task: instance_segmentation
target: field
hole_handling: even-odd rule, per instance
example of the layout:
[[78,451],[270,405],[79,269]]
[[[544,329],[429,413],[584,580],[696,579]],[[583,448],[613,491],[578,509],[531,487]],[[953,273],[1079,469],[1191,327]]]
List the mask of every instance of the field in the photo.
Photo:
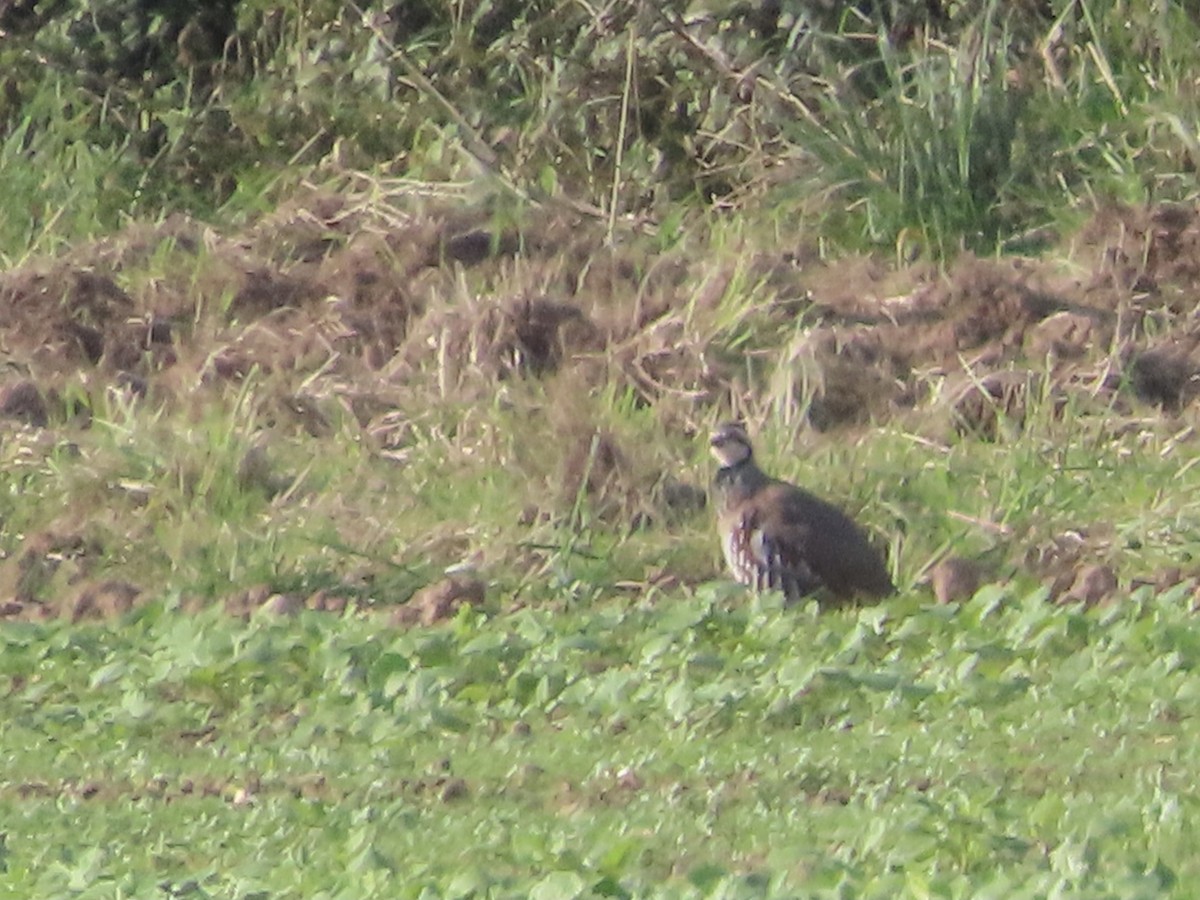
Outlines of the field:
[[[19,897],[914,897],[1187,897],[1200,868],[1195,856],[1200,510],[1195,400],[1200,382],[1200,216],[1194,175],[1200,102],[1192,70],[1200,20],[1181,5],[1148,2],[946,3],[738,5],[436,4],[215,3],[194,14],[148,0],[0,5],[0,173],[7,195],[0,223],[0,895]],[[733,416],[747,422],[765,468],[845,507],[886,553],[899,594],[875,605],[837,606],[821,594],[792,607],[727,580],[708,500],[710,427]]]
[[504,615],[462,614],[442,628],[395,631],[361,616],[258,617],[244,624],[214,608],[187,618],[167,603],[148,604],[116,626],[22,625],[5,629],[3,666],[14,687],[6,699],[6,881],[15,895],[34,896],[734,896],[1073,896],[1154,897],[1185,893],[1194,874],[1195,664],[1200,648],[1180,589],[1158,597],[1146,588],[1100,615],[989,587],[958,607],[934,606],[909,596],[888,607],[835,615],[791,608],[712,586],[650,602],[601,603],[565,610],[530,608]]

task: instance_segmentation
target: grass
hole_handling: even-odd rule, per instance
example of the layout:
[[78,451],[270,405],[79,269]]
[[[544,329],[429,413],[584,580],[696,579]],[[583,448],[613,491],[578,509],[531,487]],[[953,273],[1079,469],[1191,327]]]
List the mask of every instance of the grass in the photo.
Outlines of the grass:
[[[769,468],[837,498],[890,539],[903,595],[883,607],[839,612],[783,607],[720,582],[707,515],[632,533],[577,506],[573,520],[518,525],[518,515],[557,475],[519,436],[548,428],[540,383],[511,382],[506,403],[468,415],[449,409],[427,411],[405,443],[403,464],[362,447],[347,420],[323,437],[264,425],[273,390],[255,377],[192,416],[112,401],[90,427],[38,460],[40,433],[16,433],[4,444],[4,535],[15,558],[26,534],[63,520],[88,523],[101,556],[90,576],[121,575],[153,587],[151,603],[109,623],[8,623],[0,634],[7,769],[0,787],[7,883],[21,896],[177,894],[181,896],[913,896],[1185,896],[1193,874],[1187,788],[1195,653],[1188,586],[1158,595],[1143,588],[1106,610],[1053,606],[1028,576],[989,586],[960,607],[936,607],[911,581],[944,547],[984,556],[998,548],[993,522],[1032,546],[1062,532],[1106,523],[1120,568],[1152,569],[1195,553],[1194,469],[1169,428],[1114,438],[1105,416],[1053,416],[1039,408],[1007,443],[934,443],[896,426],[849,444],[762,426],[761,454]],[[478,552],[491,585],[491,602],[434,629],[395,630],[370,611],[392,607],[445,565]],[[340,587],[354,569],[364,572],[347,615],[230,618],[216,601],[262,582],[279,591]],[[651,417],[613,392],[598,410],[653,462],[675,457],[683,474],[705,477],[704,446],[663,433]],[[265,434],[279,491],[239,476],[246,455]],[[686,586],[629,589],[658,567],[690,577]],[[68,560],[42,596],[70,591]]]
[[[385,170],[438,183],[485,178],[511,195],[587,209],[610,225],[654,221],[670,233],[683,208],[710,203],[764,220],[806,212],[831,248],[952,257],[963,247],[983,252],[1020,244],[1039,228],[1063,225],[1082,206],[1115,196],[1127,201],[1185,199],[1195,194],[1188,172],[1197,143],[1186,125],[1197,113],[1188,68],[1200,25],[1185,7],[1142,0],[1084,0],[1055,6],[1053,17],[991,0],[959,9],[904,38],[888,21],[853,11],[825,20],[819,10],[786,11],[790,30],[768,34],[737,5],[685,20],[672,11],[639,10],[599,19],[581,8],[549,3],[536,18],[501,3],[483,3],[469,16],[428,8],[408,12],[394,34],[381,18],[327,4],[287,4],[271,13],[252,5],[232,27],[228,52],[184,67],[167,12],[147,42],[163,42],[161,69],[150,82],[115,75],[143,59],[124,31],[107,43],[85,4],[67,4],[60,25],[6,46],[4,61],[18,74],[0,112],[6,128],[0,168],[20,198],[0,231],[0,254],[18,260],[32,241],[44,248],[111,229],[126,215],[151,218],[166,206],[230,220],[278,199],[316,165]],[[76,71],[68,24],[97,44],[87,71]],[[899,20],[926,21],[929,7],[901,2]],[[29,233],[30,207],[44,235]]]
[[[120,40],[75,73],[70,24],[106,21],[69,2],[52,29],[6,36],[0,60],[17,74],[0,96],[0,247],[6,387],[28,377],[46,403],[45,427],[0,420],[0,819],[0,871],[12,896],[333,897],[1187,897],[1197,873],[1191,785],[1197,658],[1191,583],[1149,588],[1170,567],[1194,574],[1200,539],[1192,410],[1167,415],[1099,385],[1124,352],[1185,332],[1196,287],[1186,266],[1191,230],[1123,219],[1099,263],[1066,240],[1041,245],[1076,287],[1061,294],[1104,317],[1146,319],[1087,348],[1083,361],[1024,359],[1020,331],[888,370],[856,423],[820,418],[823,336],[844,347],[907,322],[904,304],[954,276],[958,296],[981,290],[951,269],[962,247],[988,257],[1113,201],[1193,198],[1196,18],[1179,4],[1076,0],[1045,20],[993,2],[904,34],[854,13],[826,22],[812,3],[777,32],[732,6],[687,19],[645,6],[604,15],[563,3],[526,15],[507,3],[406,11],[407,42],[335,4],[245,4],[226,49],[179,72],[183,48],[166,11],[150,38],[168,48],[154,77],[122,77]],[[766,469],[842,504],[886,545],[900,594],[879,607],[830,611],[749,594],[724,580],[711,515],[695,498],[712,473],[703,434],[730,413],[747,418]],[[955,432],[949,405],[955,375],[984,378],[989,349],[1007,366],[1056,371],[993,440]],[[396,624],[391,613],[448,571],[479,576],[487,597],[432,626]],[[1110,606],[1049,603],[1055,555],[1112,565],[1122,585]],[[984,561],[990,574],[975,596],[940,607],[922,582],[948,553]],[[1110,263],[1131,247],[1158,266],[1106,308],[1095,298],[1121,279]],[[133,609],[96,619],[80,600],[119,583],[141,591]],[[283,615],[257,598],[335,596],[344,610]],[[983,292],[999,306],[1023,283],[997,263]],[[855,275],[847,252],[883,253],[885,278]],[[106,343],[98,365],[79,354],[89,327]],[[900,344],[843,356],[853,370]],[[481,235],[492,257],[454,260]]]
[[[684,238],[671,252],[697,255],[706,267],[658,326],[682,347],[748,363],[736,372],[766,468],[841,502],[887,543],[901,595],[881,607],[831,612],[752,597],[723,581],[709,513],[669,509],[655,500],[663,474],[701,485],[712,471],[703,441],[664,421],[682,405],[633,388],[612,345],[579,356],[604,376],[491,369],[484,315],[516,282],[552,290],[567,267],[558,253],[534,272],[506,259],[493,270],[454,269],[438,297],[474,323],[478,363],[449,378],[434,346],[396,384],[325,356],[290,369],[267,358],[239,380],[213,381],[204,360],[255,329],[213,296],[221,250],[148,249],[118,273],[132,292],[173,283],[191,317],[174,376],[141,401],[107,383],[102,367],[69,374],[66,393],[92,413],[86,428],[54,405],[48,429],[9,427],[0,455],[4,590],[67,614],[47,621],[8,621],[0,632],[6,774],[0,785],[7,881],[20,896],[177,894],[181,896],[1050,896],[1185,896],[1192,872],[1186,794],[1193,684],[1189,584],[1161,593],[1126,586],[1112,608],[1053,606],[1027,557],[1074,533],[1130,582],[1195,560],[1198,520],[1187,430],[1166,418],[1136,418],[1080,400],[1032,396],[1024,424],[991,443],[936,427],[936,410],[821,436],[804,424],[805,391],[769,367],[772,341],[788,347],[804,325],[778,319],[770,287],[743,258],[736,230]],[[487,601],[435,627],[394,628],[387,615],[445,569],[468,564],[488,582]],[[937,607],[917,581],[947,551],[990,561],[992,582],[960,606]],[[258,588],[305,598],[324,590],[348,601],[346,613],[231,616],[225,606]],[[69,620],[80,587],[116,578],[143,588],[142,604],[102,623]],[[625,285],[576,292],[581,305],[656,300],[649,267]],[[370,390],[387,401],[384,432],[354,414],[348,399]],[[605,475],[599,435],[610,433],[626,457]],[[699,431],[723,409],[685,402]],[[596,250],[588,262],[606,279],[607,256]],[[44,535],[66,535],[40,554],[31,550]],[[583,446],[582,469],[571,476],[572,447]],[[676,391],[690,370],[660,376]]]
[[215,610],[184,618],[165,601],[114,627],[54,624],[5,629],[3,661],[9,760],[0,798],[8,824],[6,881],[22,895],[144,893],[156,887],[195,896],[453,895],[500,896],[915,896],[1179,896],[1195,872],[1187,810],[1196,647],[1184,594],[1138,595],[1112,611],[1056,608],[1037,597],[989,587],[956,612],[908,598],[887,608],[824,615],[709,587],[655,604],[525,611],[499,619],[464,613],[444,629],[397,634],[356,617],[232,620]]
[[[674,519],[648,495],[664,469],[693,484],[704,484],[711,469],[703,443],[669,433],[618,393],[588,408],[565,409],[538,381],[509,383],[504,404],[492,408],[412,407],[400,457],[379,452],[345,411],[318,437],[274,417],[278,386],[256,378],[213,395],[192,417],[167,405],[158,411],[113,400],[86,431],[74,432],[69,449],[45,445],[40,433],[17,434],[4,446],[3,511],[8,554],[16,555],[30,534],[68,530],[85,534],[102,548],[83,570],[91,577],[119,576],[213,600],[265,582],[277,591],[314,590],[332,583],[382,605],[401,601],[443,567],[474,559],[505,589],[552,601],[556,591],[542,582],[550,570],[594,598],[663,564],[693,583],[717,576],[719,563],[707,513],[686,513]],[[1023,553],[1071,531],[1088,535],[1095,552],[1135,578],[1193,558],[1196,508],[1187,487],[1196,477],[1175,434],[1154,426],[1117,438],[1109,417],[1079,412],[1058,418],[1034,408],[1031,427],[1003,442],[934,441],[897,423],[848,443],[772,426],[776,415],[769,404],[758,421],[767,469],[837,500],[879,533],[892,548],[900,584],[910,584],[947,548],[993,556],[1003,576],[1024,570]],[[614,431],[627,456],[610,485],[593,494],[565,472],[573,465],[594,466],[585,427]],[[530,433],[556,435],[579,450],[526,443]],[[46,601],[65,588],[62,573],[38,593]],[[655,527],[636,525],[646,511]]]
[[863,230],[858,240],[873,246],[922,237],[938,257],[951,256],[959,244],[976,249],[995,246],[997,236],[1006,232],[1005,200],[1012,183],[1030,183],[1036,160],[1022,157],[1017,146],[1027,93],[1010,83],[1006,70],[1012,38],[1000,21],[1001,5],[989,3],[976,31],[954,48],[935,44],[913,58],[895,52],[888,38],[880,36],[882,94],[866,106],[845,103],[843,85],[831,84],[820,96],[820,118],[799,120],[796,142],[808,148],[821,164],[813,178],[839,196],[830,206],[844,208],[846,218]]

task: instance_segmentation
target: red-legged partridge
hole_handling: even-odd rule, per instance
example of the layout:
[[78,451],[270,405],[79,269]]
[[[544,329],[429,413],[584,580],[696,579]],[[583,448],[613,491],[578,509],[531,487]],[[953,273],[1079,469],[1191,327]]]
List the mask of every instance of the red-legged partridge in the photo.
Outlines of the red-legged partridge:
[[823,587],[840,599],[860,594],[881,597],[895,592],[882,555],[871,545],[860,528],[840,509],[800,488],[764,474],[755,462],[752,445],[743,425],[728,422],[713,430],[710,449],[720,465],[713,484],[724,557],[735,580],[756,590],[778,589],[790,603]]

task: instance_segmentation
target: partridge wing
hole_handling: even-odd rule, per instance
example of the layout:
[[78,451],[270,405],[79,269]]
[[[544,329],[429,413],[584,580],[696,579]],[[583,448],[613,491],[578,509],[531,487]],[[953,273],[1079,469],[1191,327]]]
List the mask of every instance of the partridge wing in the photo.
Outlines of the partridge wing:
[[791,549],[792,555],[801,558],[816,580],[836,595],[845,596],[860,592],[882,597],[894,591],[883,557],[870,543],[860,528],[840,509],[792,485],[780,484],[771,490],[776,500],[769,506],[778,512],[765,530],[778,543]]

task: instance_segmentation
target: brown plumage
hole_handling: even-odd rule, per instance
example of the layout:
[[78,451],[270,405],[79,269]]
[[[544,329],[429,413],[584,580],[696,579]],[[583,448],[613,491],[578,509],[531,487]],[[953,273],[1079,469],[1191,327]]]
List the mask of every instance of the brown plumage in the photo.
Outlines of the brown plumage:
[[855,523],[838,508],[804,490],[763,473],[754,460],[752,445],[743,425],[726,422],[713,431],[710,443],[713,454],[721,466],[713,483],[723,554],[736,581],[758,590],[779,589],[790,603],[823,587],[840,599],[859,594],[881,597],[895,592],[883,558]]

